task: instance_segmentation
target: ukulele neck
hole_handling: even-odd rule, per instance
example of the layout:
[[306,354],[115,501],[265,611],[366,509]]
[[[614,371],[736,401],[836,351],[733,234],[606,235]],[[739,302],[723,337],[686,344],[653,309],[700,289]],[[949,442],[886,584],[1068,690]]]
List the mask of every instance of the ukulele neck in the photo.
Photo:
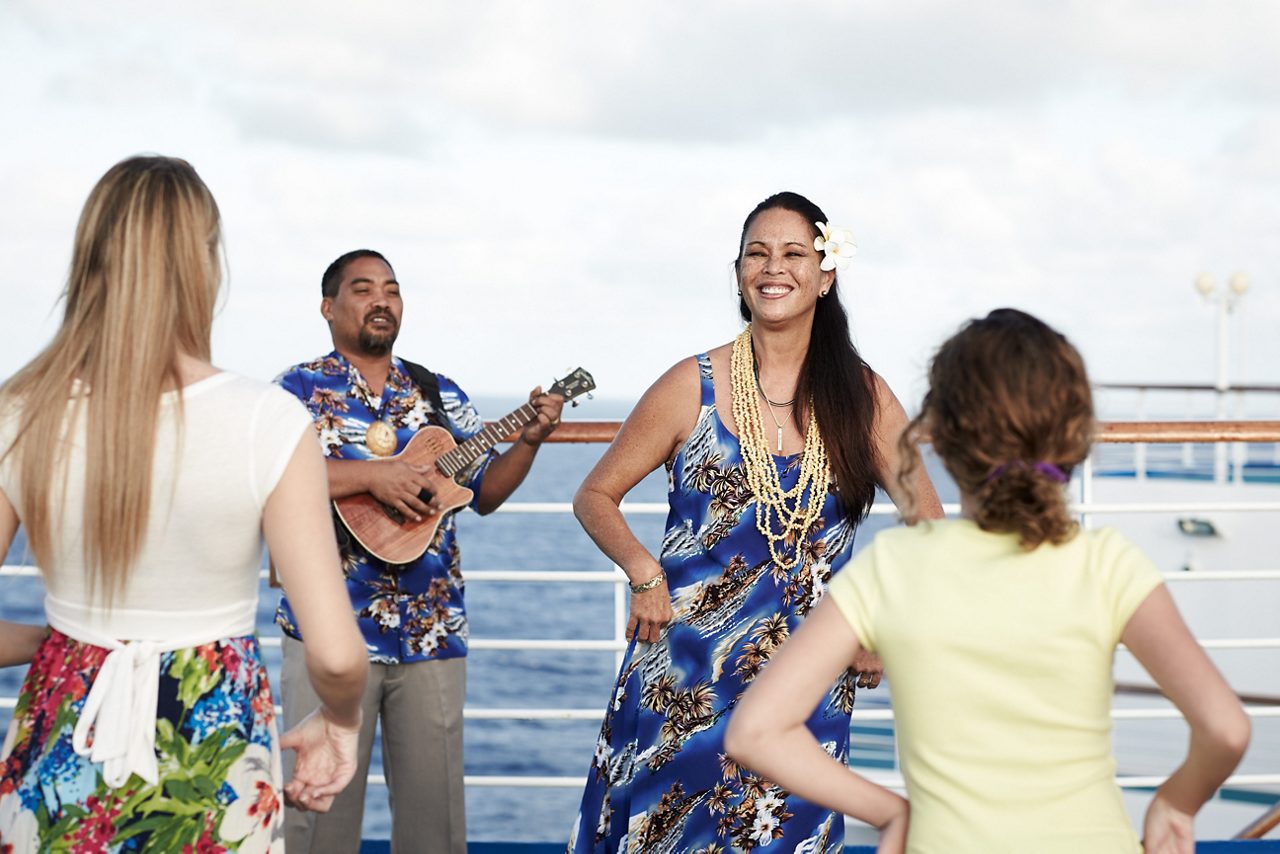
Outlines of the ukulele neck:
[[499,420],[487,426],[481,431],[452,450],[440,456],[436,463],[441,472],[450,477],[455,476],[505,438],[535,420],[538,413],[532,403],[526,403]]

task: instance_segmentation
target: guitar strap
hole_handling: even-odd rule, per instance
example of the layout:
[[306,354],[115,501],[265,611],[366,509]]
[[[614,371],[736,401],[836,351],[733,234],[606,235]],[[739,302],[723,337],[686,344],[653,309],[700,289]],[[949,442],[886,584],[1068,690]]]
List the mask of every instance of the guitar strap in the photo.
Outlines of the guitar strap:
[[441,426],[445,426],[444,408],[441,396],[438,377],[434,372],[423,366],[401,357],[401,361],[410,378],[418,387],[433,409],[433,419]]

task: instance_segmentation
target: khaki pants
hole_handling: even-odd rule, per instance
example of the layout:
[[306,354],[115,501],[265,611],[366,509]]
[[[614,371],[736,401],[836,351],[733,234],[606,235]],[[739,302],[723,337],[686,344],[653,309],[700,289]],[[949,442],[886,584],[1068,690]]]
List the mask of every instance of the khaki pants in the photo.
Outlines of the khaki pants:
[[[466,854],[465,810],[462,755],[465,657],[396,665],[370,664],[369,678],[362,702],[363,716],[356,776],[325,814],[286,809],[286,849],[289,854],[352,854],[360,849],[365,793],[376,723],[381,719],[383,764],[392,816],[391,851],[395,854]],[[320,704],[306,673],[303,643],[285,636],[281,687],[286,728],[292,727]],[[284,752],[285,780],[293,775],[293,751]]]

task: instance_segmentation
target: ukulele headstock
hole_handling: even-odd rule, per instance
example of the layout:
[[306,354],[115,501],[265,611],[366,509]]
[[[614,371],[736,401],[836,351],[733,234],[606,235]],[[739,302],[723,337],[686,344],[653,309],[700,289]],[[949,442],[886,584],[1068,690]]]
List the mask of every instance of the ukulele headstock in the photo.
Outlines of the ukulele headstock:
[[592,391],[597,387],[593,378],[584,368],[579,367],[562,378],[555,381],[547,393],[560,395],[573,406],[577,406],[577,398]]

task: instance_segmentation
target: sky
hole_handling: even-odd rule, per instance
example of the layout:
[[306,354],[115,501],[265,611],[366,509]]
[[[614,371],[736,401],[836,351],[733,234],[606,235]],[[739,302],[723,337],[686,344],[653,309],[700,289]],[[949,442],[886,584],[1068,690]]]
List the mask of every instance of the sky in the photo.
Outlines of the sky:
[[1231,380],[1280,383],[1280,5],[1272,2],[1104,2],[755,0],[627,3],[469,0],[465,3],[224,2],[216,4],[0,0],[0,80],[5,119],[0,144],[0,268],[8,273],[0,322],[0,377],[35,355],[57,326],[76,217],[93,183],[117,160],[144,151],[185,157],[200,171],[221,206],[229,271],[213,341],[218,365],[264,379],[331,348],[318,308],[320,274],[334,257],[357,246],[380,249],[395,266],[406,304],[398,353],[449,374],[475,395],[519,395],[580,364],[593,373],[603,397],[634,399],[673,362],[730,340],[739,329],[731,268],[744,216],[763,197],[784,188],[804,193],[855,234],[860,251],[840,283],[859,349],[913,410],[931,352],[965,319],[1004,305],[1023,307],[1063,330],[1081,349],[1096,382],[1212,382],[1216,374],[1216,313],[1192,288],[1197,274],[1249,274],[1252,286],[1230,317]]

